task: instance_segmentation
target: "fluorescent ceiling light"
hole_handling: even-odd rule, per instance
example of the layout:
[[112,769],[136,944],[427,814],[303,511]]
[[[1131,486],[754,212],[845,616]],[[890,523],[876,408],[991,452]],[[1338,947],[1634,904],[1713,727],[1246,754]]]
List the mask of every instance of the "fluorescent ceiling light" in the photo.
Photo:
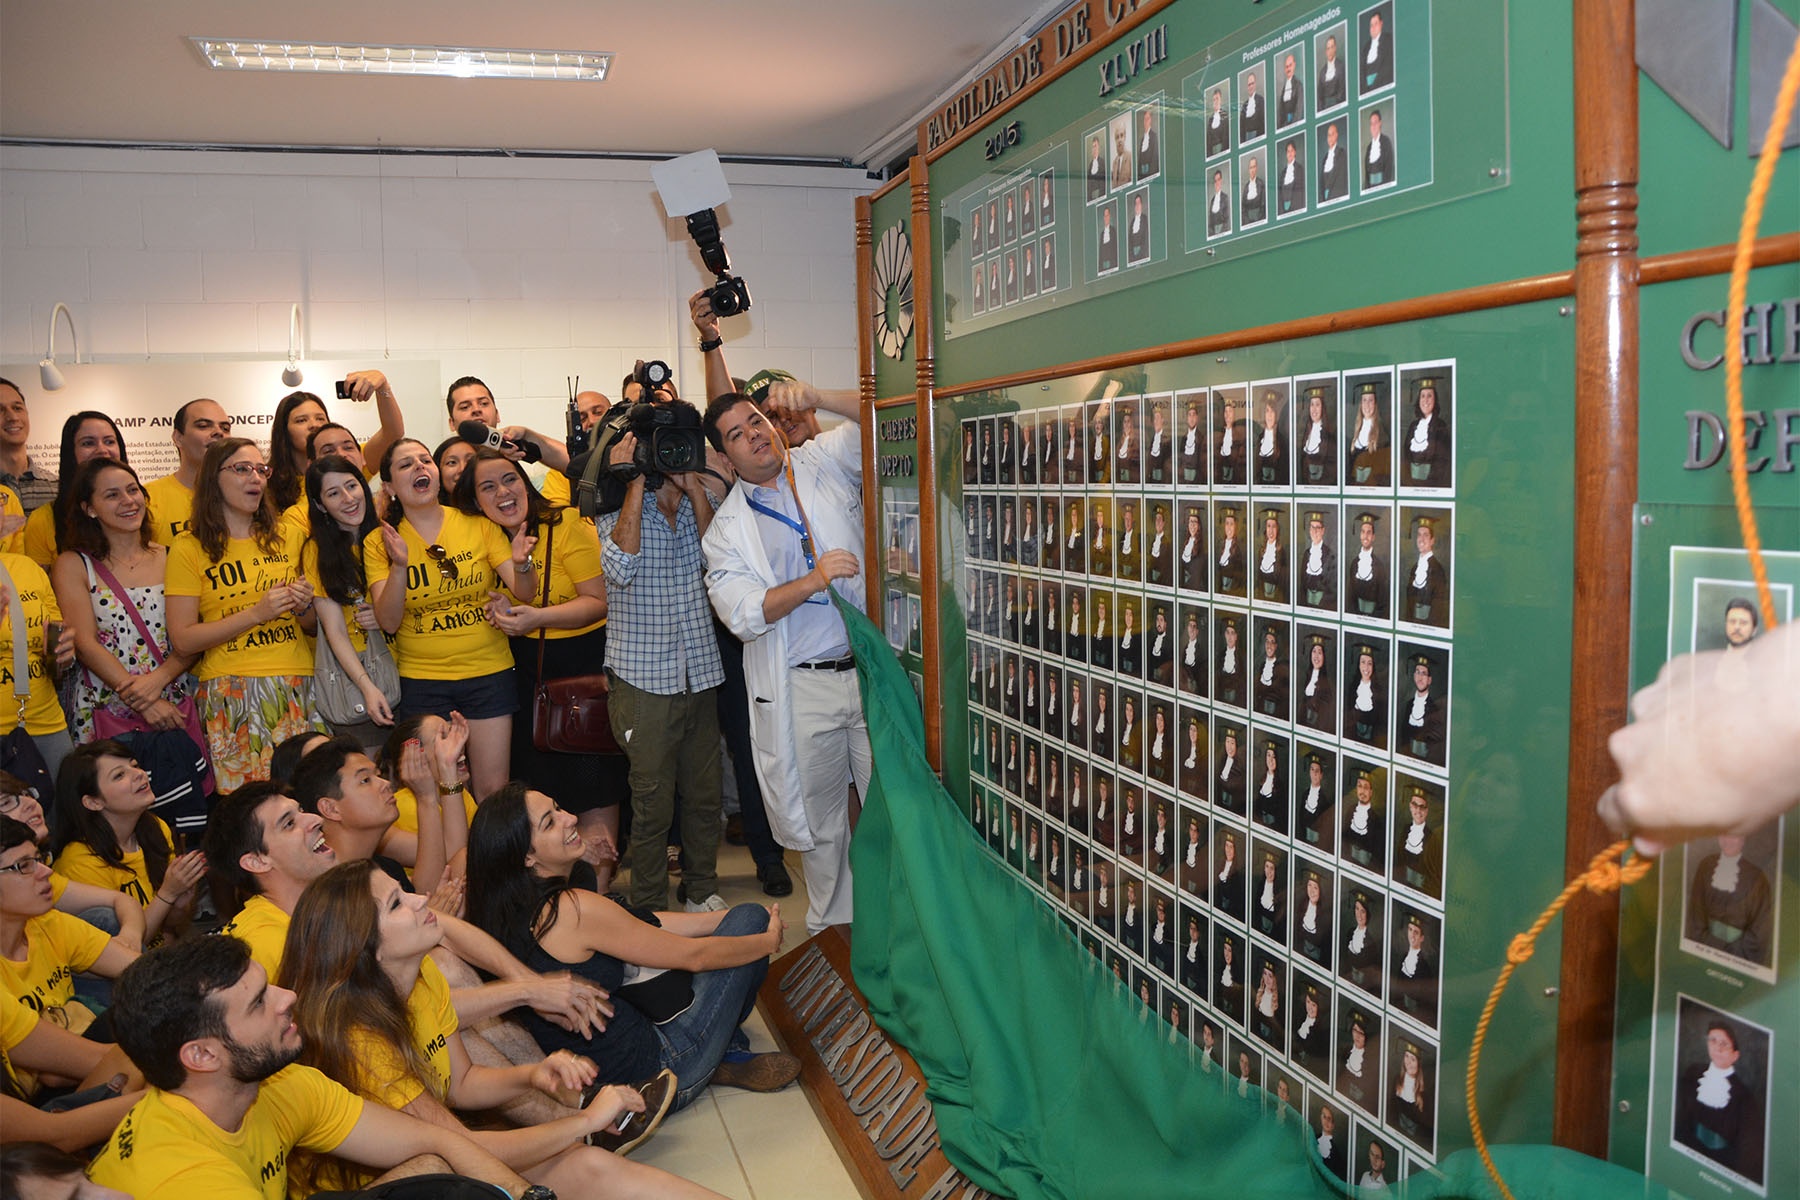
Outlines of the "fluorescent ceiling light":
[[603,82],[612,63],[612,53],[453,47],[385,45],[352,45],[224,39],[194,36],[187,39],[212,69],[326,74],[415,75],[587,81]]

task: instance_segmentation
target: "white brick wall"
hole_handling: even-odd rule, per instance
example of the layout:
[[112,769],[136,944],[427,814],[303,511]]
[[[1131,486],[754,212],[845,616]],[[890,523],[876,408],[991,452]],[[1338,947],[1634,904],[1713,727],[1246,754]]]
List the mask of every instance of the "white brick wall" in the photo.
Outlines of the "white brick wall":
[[[439,360],[444,383],[467,373],[488,379],[508,419],[554,429],[561,418],[569,374],[610,394],[635,357],[669,358],[695,398],[702,375],[684,298],[707,280],[682,221],[664,219],[645,163],[570,159],[515,159],[0,147],[0,364],[16,378],[42,356],[50,308],[60,299],[73,310],[83,360],[126,362],[203,358],[285,358],[289,304],[302,302],[307,356]],[[738,375],[778,365],[831,387],[855,386],[853,198],[874,186],[855,170],[728,166],[735,198],[720,212],[725,242],[756,300],[751,314],[726,323],[729,359]],[[402,398],[427,441],[442,429],[441,395]],[[59,334],[59,360],[70,358],[66,329]]]

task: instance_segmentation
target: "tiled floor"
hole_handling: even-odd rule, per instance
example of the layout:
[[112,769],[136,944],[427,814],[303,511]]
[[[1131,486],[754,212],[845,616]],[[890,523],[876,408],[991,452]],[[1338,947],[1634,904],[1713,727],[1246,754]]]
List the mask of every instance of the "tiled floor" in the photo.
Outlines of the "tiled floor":
[[[711,1088],[684,1111],[672,1115],[632,1157],[679,1175],[738,1200],[855,1200],[859,1195],[799,1083],[775,1094],[756,1094],[728,1088]],[[771,902],[762,892],[746,849],[722,844],[718,866],[722,896],[731,903]],[[795,854],[788,854],[788,866],[795,883],[795,893],[778,901],[788,927],[784,952],[805,941],[806,894]],[[755,1051],[776,1049],[776,1044],[759,1012],[746,1024]]]

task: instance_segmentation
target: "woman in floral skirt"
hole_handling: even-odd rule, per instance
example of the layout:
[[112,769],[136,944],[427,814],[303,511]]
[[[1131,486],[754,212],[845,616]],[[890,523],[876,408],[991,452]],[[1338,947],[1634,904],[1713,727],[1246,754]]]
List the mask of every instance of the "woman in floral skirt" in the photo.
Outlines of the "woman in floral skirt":
[[178,653],[202,655],[194,674],[200,683],[201,712],[219,792],[229,792],[248,782],[267,779],[273,747],[296,733],[325,727],[314,711],[311,694],[313,654],[301,621],[311,622],[313,590],[300,567],[299,535],[283,532],[267,485],[269,469],[258,446],[244,438],[226,438],[211,445],[198,475],[191,528],[179,536],[170,552],[166,586],[167,621],[171,643]]

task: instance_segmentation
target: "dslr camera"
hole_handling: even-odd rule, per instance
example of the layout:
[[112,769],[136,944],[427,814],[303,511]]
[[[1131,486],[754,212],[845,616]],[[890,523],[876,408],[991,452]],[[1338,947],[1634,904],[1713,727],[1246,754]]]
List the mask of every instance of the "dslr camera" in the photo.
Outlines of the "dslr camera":
[[699,249],[704,266],[716,276],[714,284],[704,290],[716,315],[722,317],[739,315],[751,307],[751,295],[743,278],[730,275],[730,261],[722,240],[716,214],[711,207],[686,215],[687,230]]
[[[701,428],[701,413],[686,402],[657,403],[645,401],[615,407],[595,431],[594,446],[584,462],[570,461],[570,477],[577,480],[575,499],[584,518],[615,511],[623,504],[625,484],[641,475],[650,491],[661,487],[667,476],[706,469],[706,441]],[[646,396],[671,377],[667,363],[651,360],[634,372],[633,380],[643,385]],[[612,448],[627,431],[635,435],[638,441],[630,463],[615,465],[609,463]]]

